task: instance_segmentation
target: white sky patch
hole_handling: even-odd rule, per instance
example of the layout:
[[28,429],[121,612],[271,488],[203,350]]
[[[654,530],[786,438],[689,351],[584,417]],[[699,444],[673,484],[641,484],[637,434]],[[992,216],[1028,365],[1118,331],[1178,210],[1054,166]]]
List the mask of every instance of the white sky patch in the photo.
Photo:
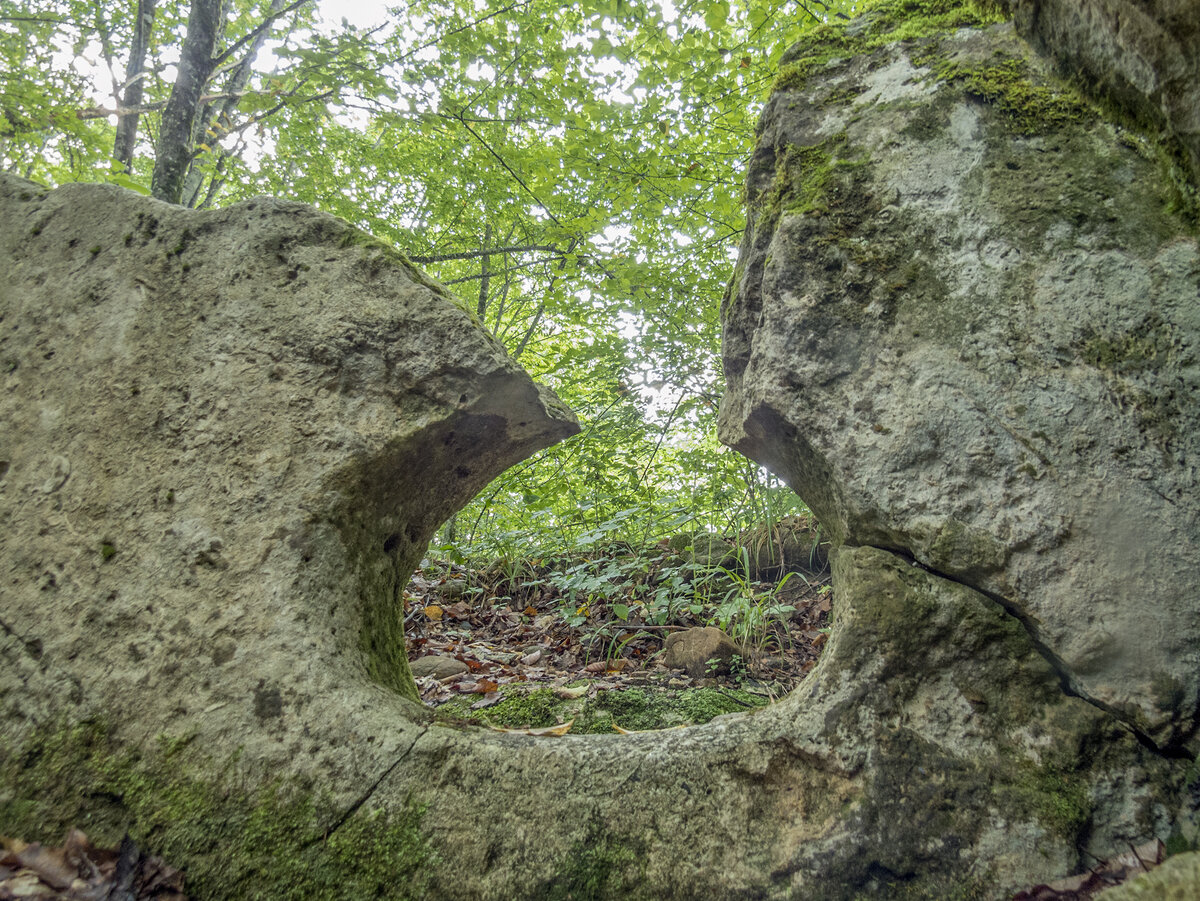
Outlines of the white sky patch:
[[615,256],[620,255],[629,255],[633,234],[631,227],[621,224],[609,224],[598,234],[591,235],[588,240],[601,252]]
[[496,72],[495,68],[486,62],[476,61],[471,63],[466,72],[467,77],[473,80],[480,81],[491,81],[496,77]]
[[331,23],[338,23],[343,19],[360,28],[369,29],[385,25],[395,18],[389,11],[389,4],[370,0],[321,0],[319,7],[322,19]]

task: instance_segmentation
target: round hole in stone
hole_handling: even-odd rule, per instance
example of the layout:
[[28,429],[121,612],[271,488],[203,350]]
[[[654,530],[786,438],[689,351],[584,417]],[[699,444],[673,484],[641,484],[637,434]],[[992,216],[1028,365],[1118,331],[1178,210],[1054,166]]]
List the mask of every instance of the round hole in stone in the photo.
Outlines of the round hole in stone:
[[[639,550],[613,541],[614,551],[549,559],[523,550],[520,543],[488,553],[455,546],[463,533],[455,519],[446,523],[406,587],[406,636],[412,669],[424,702],[442,714],[519,730],[552,730],[570,723],[571,734],[637,732],[707,723],[717,716],[751,711],[782,699],[801,684],[816,663],[829,635],[833,600],[827,542],[816,520],[807,515],[786,518],[726,537],[703,531],[673,535]],[[477,555],[467,562],[449,563],[438,547]],[[489,649],[478,658],[472,648]]]

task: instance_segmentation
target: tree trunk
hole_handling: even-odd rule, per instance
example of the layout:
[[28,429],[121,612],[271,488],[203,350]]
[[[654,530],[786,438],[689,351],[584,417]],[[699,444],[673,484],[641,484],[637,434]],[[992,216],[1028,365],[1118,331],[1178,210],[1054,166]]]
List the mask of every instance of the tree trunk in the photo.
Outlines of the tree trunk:
[[213,71],[216,42],[222,26],[222,0],[193,0],[189,16],[187,34],[182,50],[178,76],[163,114],[152,181],[152,193],[155,198],[176,204],[180,202],[187,170],[192,158],[194,128],[203,90]]
[[[238,104],[253,72],[253,65],[258,53],[270,33],[266,27],[257,29],[242,58],[233,69],[221,91],[224,97],[202,107],[195,118],[192,133],[192,144],[202,141],[208,129],[214,124],[219,128],[228,128],[229,121]],[[184,177],[181,200],[184,206],[198,207],[202,194],[204,172],[200,167],[190,167]],[[264,26],[279,16],[289,5],[287,0],[272,0]]]
[[[124,109],[135,110],[141,106],[144,90],[145,60],[154,23],[156,0],[139,0],[126,75],[126,79],[120,99],[119,106]],[[132,174],[133,153],[140,119],[139,113],[131,112],[118,119],[113,155],[115,160],[127,173]]]

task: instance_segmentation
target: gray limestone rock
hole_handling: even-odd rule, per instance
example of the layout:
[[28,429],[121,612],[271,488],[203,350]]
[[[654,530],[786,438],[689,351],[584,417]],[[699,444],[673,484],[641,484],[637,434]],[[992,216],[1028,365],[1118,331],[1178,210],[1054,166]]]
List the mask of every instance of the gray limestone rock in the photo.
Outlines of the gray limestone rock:
[[1163,181],[1144,139],[1111,125],[1055,77],[1006,24],[918,41],[814,58],[820,48],[795,50],[764,113],[748,179],[749,223],[725,311],[725,364],[729,385],[721,416],[721,439],[786,477],[836,541],[891,549],[993,598],[1021,621],[1072,691],[1114,711],[1155,744],[1176,746],[1193,734],[1200,695],[1200,484],[1200,249],[1192,232],[1169,211]]
[[1190,172],[1193,185],[1200,184],[1200,4],[1193,0],[1001,0],[1014,14],[1014,24],[1038,49],[1057,61],[1067,76],[1127,111],[1133,118],[1163,131],[1177,142],[1184,168]]
[[[573,416],[551,393],[535,385],[450,294],[394,251],[332,217],[302,205],[263,198],[206,214],[168,206],[110,186],[70,185],[53,192],[5,175],[0,180],[0,461],[1,714],[5,735],[16,736],[71,710],[70,716],[115,715],[132,733],[203,734],[208,744],[241,743],[249,760],[294,760],[303,733],[335,721],[353,733],[359,710],[404,699],[422,716],[405,657],[401,590],[436,528],[505,467],[578,430]],[[333,742],[311,762],[335,774],[348,766],[346,742]],[[52,701],[30,681],[62,688]]]
[[452,657],[437,655],[428,655],[411,661],[410,668],[414,678],[431,677],[438,679],[449,678],[466,672],[470,669],[465,663]]

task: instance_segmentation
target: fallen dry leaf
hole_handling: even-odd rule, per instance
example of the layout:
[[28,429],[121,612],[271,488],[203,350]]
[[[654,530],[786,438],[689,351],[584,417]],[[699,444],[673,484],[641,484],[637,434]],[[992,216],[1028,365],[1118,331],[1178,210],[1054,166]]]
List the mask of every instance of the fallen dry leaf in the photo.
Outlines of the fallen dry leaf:
[[182,891],[183,877],[181,872],[170,867],[158,858],[142,853],[128,835],[122,842],[119,850],[98,849],[91,846],[85,834],[73,828],[68,834],[61,849],[6,839],[2,840],[5,851],[0,857],[0,899],[43,898],[59,901],[99,901],[104,898],[125,901],[188,901]]
[[536,736],[561,736],[567,734],[570,730],[575,720],[573,718],[565,723],[554,726],[535,728],[527,728],[523,729],[515,728],[507,728],[493,726],[489,727],[495,731]]
[[588,692],[589,686],[583,685],[574,687],[559,687],[554,690],[554,695],[561,699],[569,700],[581,697]]
[[1165,847],[1159,839],[1155,838],[1124,853],[1116,855],[1088,872],[1067,877],[1020,891],[1013,897],[1013,901],[1086,901],[1104,890],[1150,870],[1162,862],[1165,855]]
[[612,724],[613,731],[622,734],[638,734],[644,732],[671,731],[671,730],[688,728],[687,724],[683,724],[675,726],[668,727],[664,729],[644,730],[628,730],[621,727],[614,721]]
[[487,693],[481,698],[470,705],[471,709],[484,709],[498,703],[503,699],[503,695],[497,691],[493,691]]
[[67,862],[65,849],[44,847],[37,842],[24,847],[15,853],[16,860],[21,866],[33,871],[46,883],[56,889],[67,889],[77,876],[76,867]]

